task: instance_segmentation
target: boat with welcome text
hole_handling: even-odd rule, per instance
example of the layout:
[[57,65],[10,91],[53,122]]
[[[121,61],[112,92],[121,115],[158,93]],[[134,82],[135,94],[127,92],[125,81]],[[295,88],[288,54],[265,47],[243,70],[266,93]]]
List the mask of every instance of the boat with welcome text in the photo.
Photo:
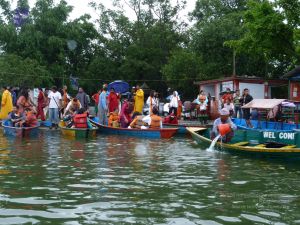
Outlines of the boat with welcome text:
[[2,121],[2,126],[4,129],[4,135],[12,137],[25,138],[39,137],[39,129],[40,125],[38,122],[37,126],[31,127],[13,127],[12,124],[10,120],[6,120]]
[[99,127],[99,131],[102,132],[106,134],[112,134],[130,136],[145,138],[161,138],[168,139],[172,137],[177,133],[178,129],[179,128],[172,128],[152,129],[135,129],[123,128],[119,128],[111,127],[99,124],[98,122],[98,118],[96,117],[91,122]]
[[[241,130],[237,130],[232,140],[228,143],[216,142],[215,149],[219,150],[223,150],[235,153],[246,153],[254,155],[262,155],[278,157],[288,157],[291,159],[298,158],[298,156],[300,160],[300,133],[291,132],[275,133],[271,131],[265,131]],[[210,138],[210,129],[206,128],[200,128],[188,127],[187,129],[188,131],[196,142],[203,145],[209,146],[213,142]],[[263,132],[268,132],[267,134]]]

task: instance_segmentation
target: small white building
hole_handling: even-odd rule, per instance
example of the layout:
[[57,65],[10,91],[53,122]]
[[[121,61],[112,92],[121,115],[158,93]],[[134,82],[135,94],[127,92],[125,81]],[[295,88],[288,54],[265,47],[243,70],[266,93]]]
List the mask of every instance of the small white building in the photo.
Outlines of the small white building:
[[228,88],[233,91],[240,90],[242,95],[243,89],[248,88],[253,98],[258,99],[265,99],[272,98],[272,89],[278,87],[288,85],[288,82],[285,80],[274,79],[270,80],[265,80],[262,78],[251,76],[234,76],[228,77],[218,79],[201,81],[200,82],[196,82],[193,84],[199,85],[199,91],[201,90],[205,91],[206,94],[210,93],[211,96],[215,96],[217,100],[221,92],[224,92]]

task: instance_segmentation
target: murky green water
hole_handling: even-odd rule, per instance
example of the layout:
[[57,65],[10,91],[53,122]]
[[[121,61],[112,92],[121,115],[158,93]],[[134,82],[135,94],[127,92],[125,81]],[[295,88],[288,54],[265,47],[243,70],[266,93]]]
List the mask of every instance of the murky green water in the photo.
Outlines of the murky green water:
[[300,165],[296,163],[289,163],[235,156],[227,154],[202,150],[190,139],[181,137],[170,140],[146,140],[116,136],[99,136],[96,140],[82,141],[68,140],[60,137],[60,133],[45,133],[40,140],[23,141],[10,139],[0,136],[0,224],[64,224],[68,225],[89,224],[170,224],[174,225],[209,224],[300,224]]

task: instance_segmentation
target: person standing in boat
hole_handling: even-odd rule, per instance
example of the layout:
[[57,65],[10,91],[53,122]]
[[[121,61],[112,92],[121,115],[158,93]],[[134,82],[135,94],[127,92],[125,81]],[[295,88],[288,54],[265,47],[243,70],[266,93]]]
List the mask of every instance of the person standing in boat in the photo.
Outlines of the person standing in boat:
[[[247,88],[245,88],[243,93],[242,100],[242,106],[246,105],[247,104],[253,100],[253,98],[249,93],[249,89]],[[251,124],[250,117],[251,117],[250,108],[246,108],[248,109],[243,109],[243,117],[246,121],[247,126],[251,128],[253,128],[253,125]]]
[[222,141],[225,142],[229,142],[232,138],[234,135],[234,130],[238,129],[237,128],[230,118],[230,113],[228,109],[224,108],[220,110],[220,117],[215,120],[213,126],[211,134],[211,138],[212,140],[215,139],[219,134],[220,136],[219,126],[223,124],[228,124],[230,128],[230,130],[226,135],[222,136]]

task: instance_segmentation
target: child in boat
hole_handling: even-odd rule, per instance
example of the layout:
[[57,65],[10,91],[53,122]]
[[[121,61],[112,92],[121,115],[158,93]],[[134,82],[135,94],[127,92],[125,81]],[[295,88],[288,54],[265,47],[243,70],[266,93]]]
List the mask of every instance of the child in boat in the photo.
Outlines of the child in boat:
[[13,111],[10,113],[8,117],[11,122],[12,122],[12,126],[15,127],[20,127],[21,125],[22,120],[24,120],[23,113],[20,112],[19,107],[18,105],[13,107]]
[[114,112],[110,112],[109,115],[108,126],[113,127],[120,127],[119,121],[120,121],[119,115],[118,111],[119,112],[118,108],[115,108]]
[[25,120],[23,123],[23,126],[26,127],[33,127],[37,126],[38,122],[36,115],[36,114],[35,110],[30,109],[26,109],[25,112],[26,115]]

